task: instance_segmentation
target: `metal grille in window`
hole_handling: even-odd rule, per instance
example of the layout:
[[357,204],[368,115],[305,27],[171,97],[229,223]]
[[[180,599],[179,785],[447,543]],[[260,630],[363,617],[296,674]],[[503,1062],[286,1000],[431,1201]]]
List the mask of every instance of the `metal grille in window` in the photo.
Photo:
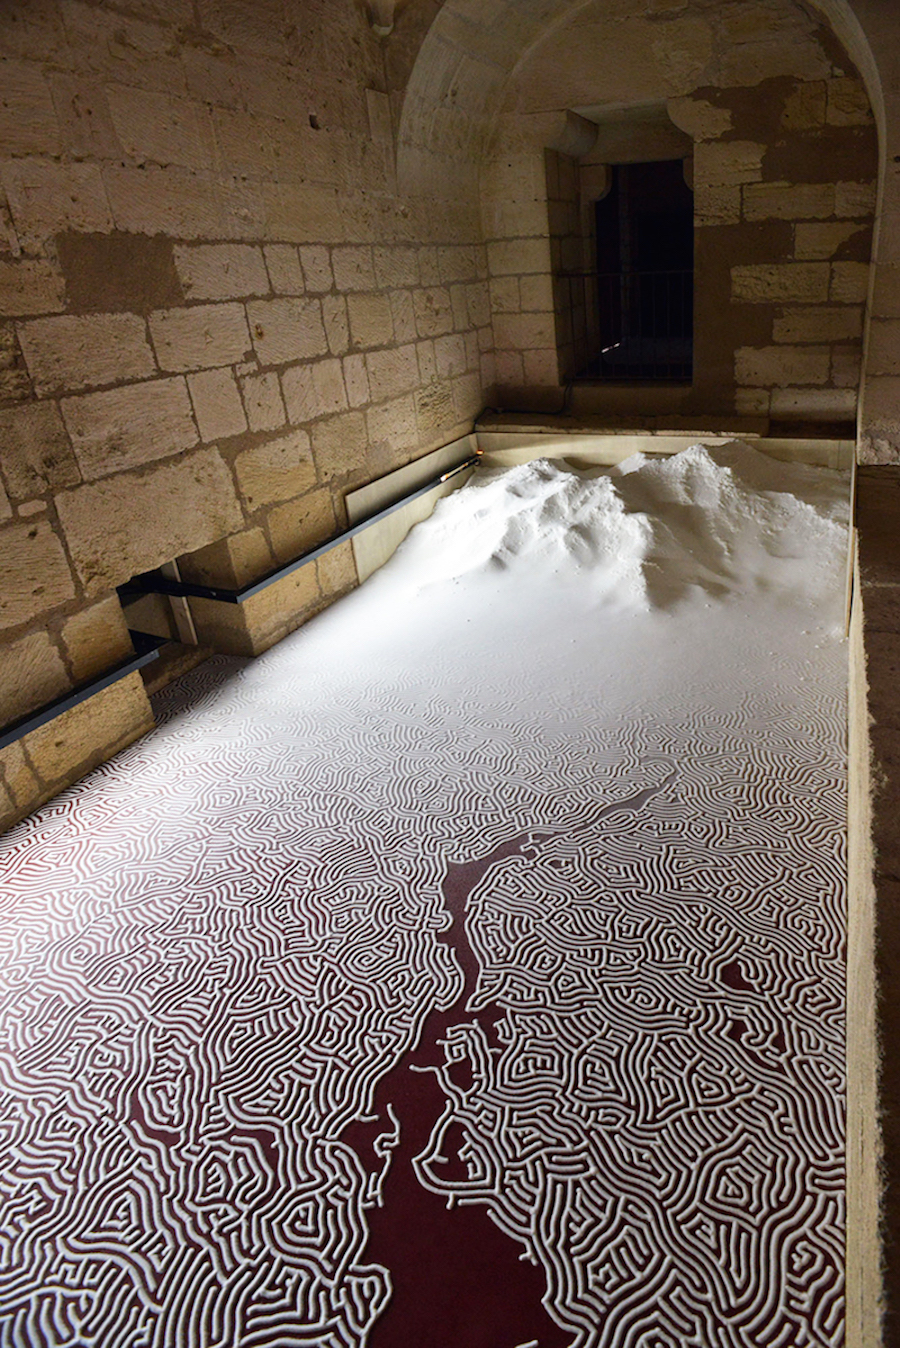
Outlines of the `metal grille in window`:
[[616,380],[642,379],[688,381],[692,378],[693,270],[640,271],[624,270],[616,272],[587,271],[563,273],[558,279],[568,292],[562,300],[572,325],[573,369],[575,379]]

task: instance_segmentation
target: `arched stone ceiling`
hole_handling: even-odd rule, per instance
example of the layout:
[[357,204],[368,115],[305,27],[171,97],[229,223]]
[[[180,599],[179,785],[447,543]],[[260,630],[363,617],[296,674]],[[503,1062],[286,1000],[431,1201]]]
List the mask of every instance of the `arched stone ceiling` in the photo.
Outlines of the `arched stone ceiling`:
[[[793,0],[736,0],[724,7],[719,0],[501,0],[446,0],[423,41],[406,90],[399,132],[398,163],[401,185],[406,192],[449,196],[473,190],[513,73],[538,45],[551,42],[555,31],[582,15],[615,25],[641,27],[648,50],[646,68],[664,97],[676,97],[726,75],[736,46],[759,48],[758,75],[752,58],[731,80],[750,85],[771,74],[794,73],[795,57],[802,65],[818,26],[824,21],[844,44],[867,84],[880,123],[882,103],[877,67],[862,27],[849,0],[820,0],[814,5]],[[623,103],[622,91],[612,89],[610,103]]]

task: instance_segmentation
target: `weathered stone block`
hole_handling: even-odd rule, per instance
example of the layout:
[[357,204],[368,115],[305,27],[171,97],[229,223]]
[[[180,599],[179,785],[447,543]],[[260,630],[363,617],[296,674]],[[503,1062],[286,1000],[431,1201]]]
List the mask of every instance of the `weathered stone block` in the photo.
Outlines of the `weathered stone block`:
[[323,479],[360,473],[365,468],[368,443],[365,420],[362,412],[351,412],[318,422],[312,429],[313,452],[316,464]]
[[824,262],[745,264],[731,267],[733,299],[753,303],[803,302],[816,303],[828,300],[830,272],[829,264]]
[[781,125],[790,130],[809,130],[823,126],[825,122],[827,102],[826,82],[822,81],[798,82],[786,99],[781,119]]
[[250,430],[256,432],[278,429],[285,424],[287,417],[277,373],[273,372],[248,376],[241,381],[241,385],[246,413]]
[[345,197],[340,199],[335,188],[317,188],[308,183],[284,181],[275,183],[261,182],[259,187],[266,223],[266,237],[274,241],[287,241],[304,244],[323,239],[341,239],[347,236],[348,227]]
[[101,81],[78,73],[53,72],[49,78],[54,103],[59,121],[62,146],[65,153],[78,161],[122,160],[124,151],[114,128],[105,89]]
[[195,170],[207,168],[214,160],[214,139],[208,111],[200,104],[163,93],[140,89],[121,84],[111,84],[106,87],[109,107],[114,128],[126,155],[140,163],[152,162],[163,166],[172,164]]
[[57,155],[60,150],[59,127],[50,91],[38,67],[29,62],[4,59],[0,64],[0,87],[3,91],[0,101],[0,139],[6,155]]
[[450,294],[448,289],[441,287],[430,287],[425,289],[415,291],[413,297],[417,329],[420,337],[432,338],[453,332],[454,319]]
[[[527,238],[514,240],[502,240],[489,243],[488,248],[489,265],[492,276],[509,275],[522,275],[543,272],[549,273],[551,269],[549,240],[542,238]],[[424,333],[421,335],[437,335]]]
[[247,421],[242,401],[234,375],[230,368],[202,371],[188,376],[188,384],[201,439],[207,443],[241,433],[247,429]]
[[289,419],[292,424],[308,422],[322,416],[342,411],[347,407],[347,398],[343,378],[341,362],[335,359],[294,367],[284,372],[282,381]]
[[[818,82],[830,76],[832,69],[829,57],[820,45],[812,42],[792,40],[793,34],[777,33],[770,30],[764,40],[745,39],[730,43],[726,37],[716,66],[715,83],[721,88],[752,87],[779,76],[814,82]],[[758,14],[748,5],[736,11],[746,26],[756,25],[756,34],[760,32]]]
[[[395,341],[401,344],[415,341],[418,335],[412,292],[404,290],[391,292],[390,301]],[[451,294],[455,323],[463,327],[467,326],[467,313],[464,287],[457,286],[452,288]],[[459,320],[460,310],[463,316],[461,324]],[[454,292],[461,292],[459,300]]]
[[60,404],[83,478],[93,479],[168,457],[196,445],[198,439],[184,378],[159,379],[65,399]]
[[832,372],[831,381],[837,388],[858,390],[860,383],[862,352],[862,342],[857,342],[843,345],[836,345],[832,347]]
[[435,339],[435,359],[437,372],[439,379],[448,379],[466,372],[467,365],[465,338],[460,334],[452,334]]
[[869,330],[867,361],[867,372],[873,375],[885,375],[900,376],[900,319],[872,319]]
[[872,314],[879,317],[895,317],[900,314],[900,265],[879,264],[875,269]]
[[155,373],[155,362],[147,339],[144,319],[132,314],[61,316],[36,319],[17,325],[18,336],[29,371],[39,394],[51,394],[85,387],[111,384],[122,380],[146,378]]
[[327,354],[328,348],[320,301],[298,298],[281,298],[268,301],[253,301],[246,305],[253,343],[260,361],[265,365],[279,365]]
[[24,746],[41,779],[50,786],[60,786],[76,780],[90,768],[105,760],[153,728],[154,720],[140,674],[136,672],[82,703],[28,736]]
[[496,315],[494,323],[495,338],[498,347],[518,350],[535,349],[543,349],[556,345],[555,321],[552,313],[530,313],[526,314],[506,314]]
[[[524,374],[527,383],[534,386],[555,387],[561,383],[559,368],[559,357],[556,348],[548,348],[541,350],[531,350],[523,353]],[[473,411],[481,410],[476,407]]]
[[515,276],[506,276],[492,279],[489,285],[490,304],[493,315],[517,313],[521,310],[520,280]]
[[856,234],[867,228],[864,224],[841,223],[798,224],[795,229],[795,239],[794,256],[799,260],[820,260],[832,258],[843,245]]
[[856,126],[869,125],[874,121],[866,89],[862,82],[853,78],[843,77],[829,80],[827,86],[828,92],[827,123],[837,126]]
[[743,212],[746,219],[752,221],[771,219],[802,220],[827,218],[834,213],[835,195],[833,184],[792,184],[783,182],[767,183],[748,184],[743,189]]
[[869,279],[869,267],[867,263],[845,262],[836,262],[831,264],[830,300],[840,303],[857,304],[865,303],[868,295]]
[[68,619],[62,628],[62,638],[76,682],[86,682],[127,659],[134,653],[122,607],[116,595],[110,595]]
[[[431,384],[437,380],[437,374],[434,347],[434,341],[421,341],[416,344],[420,376],[420,381],[423,386]],[[493,333],[491,329],[491,346],[493,346]]]
[[497,381],[502,388],[522,388],[524,384],[524,366],[522,356],[518,351],[506,350],[499,350],[494,353],[494,366]]
[[732,114],[729,109],[716,107],[704,99],[690,96],[669,99],[667,105],[668,114],[673,123],[697,141],[714,140],[728,132],[732,126]]
[[273,504],[301,494],[315,483],[316,475],[310,452],[310,437],[304,430],[296,430],[288,434],[245,451],[237,456],[234,467],[238,487],[249,510],[254,511],[265,505]]
[[800,420],[849,420],[854,418],[856,407],[856,392],[852,390],[810,387],[797,389],[778,389],[771,391],[770,414],[773,418]]
[[[475,416],[483,410],[484,403],[483,390],[479,374],[467,374],[454,378],[452,382],[455,409],[457,416],[457,423],[467,423],[470,428]],[[542,353],[545,360],[551,359],[556,360],[556,352],[556,351]],[[524,360],[527,369],[527,362],[534,353],[525,353]],[[555,375],[548,381],[554,384],[558,382]]]
[[322,299],[322,311],[329,351],[334,355],[342,355],[349,349],[350,341],[347,302],[342,295],[325,295]]
[[0,410],[0,464],[11,498],[22,501],[73,485],[79,481],[80,473],[63,423],[55,402],[40,402]]
[[862,453],[861,463],[900,463],[900,378],[893,376],[870,376],[865,381],[861,421],[863,438],[861,447]]
[[324,246],[310,245],[300,247],[300,257],[307,290],[311,293],[322,294],[332,289],[334,281],[329,251]]
[[419,268],[416,248],[402,247],[375,247],[374,252],[374,265],[377,285],[381,288],[404,287],[414,287],[419,285]]
[[270,244],[265,247],[265,258],[272,289],[276,295],[297,296],[304,294],[306,289],[297,247],[292,244]]
[[762,160],[766,149],[765,145],[747,141],[701,142],[696,143],[694,155],[695,182],[709,185],[730,186],[757,183],[762,180]]
[[735,392],[735,411],[738,415],[755,416],[768,416],[770,408],[771,395],[769,389],[737,388]]
[[452,424],[455,414],[452,387],[449,383],[432,383],[416,392],[415,399],[416,412],[420,433],[426,437],[434,434],[446,425]]
[[[150,166],[144,169],[106,165],[103,172],[103,182],[116,225],[121,230],[152,235],[163,233],[182,239],[201,239],[220,235],[222,227],[216,183],[211,175],[175,167],[161,168]],[[103,229],[101,224],[93,224],[82,228]]]
[[316,562],[319,589],[323,598],[331,602],[350,591],[359,584],[352,544],[347,542],[322,555]]
[[192,601],[192,611],[199,635],[205,644],[225,653],[249,656],[258,655],[301,625],[320,605],[316,568],[314,562],[262,591],[239,606],[212,603],[205,600]]
[[862,308],[855,306],[812,306],[786,309],[773,323],[773,337],[776,342],[805,343],[833,342],[861,338],[863,319]]
[[7,628],[30,620],[72,597],[75,592],[72,575],[59,539],[45,520],[25,523],[9,523],[0,528],[0,628]]
[[877,195],[877,184],[873,182],[839,182],[835,185],[835,215],[842,218],[863,219],[874,215]]
[[369,386],[372,400],[381,401],[396,397],[415,388],[419,381],[418,365],[415,344],[369,354],[366,359]]
[[258,527],[239,532],[179,558],[179,569],[184,580],[203,585],[240,589],[274,570],[274,560],[263,530]]
[[351,338],[356,347],[369,348],[390,345],[394,340],[393,319],[389,296],[380,294],[351,294],[348,299],[348,304]]
[[[454,329],[458,331],[465,331],[469,325],[467,303],[467,286],[460,283],[451,285],[450,290]],[[414,339],[417,334],[413,331],[412,338]]]
[[184,246],[175,248],[175,264],[186,298],[190,300],[225,300],[269,294],[269,280],[260,248],[244,244],[230,243],[226,244]]
[[0,180],[6,193],[20,242],[27,248],[41,248],[47,239],[67,228],[89,232],[110,230],[113,224],[99,167],[94,164],[73,163],[66,164],[37,160],[9,161],[0,168]]
[[[57,507],[73,560],[85,586],[91,596],[107,592],[135,575],[242,528],[243,518],[235,493],[233,479],[219,453],[212,449],[199,449],[176,463],[161,463],[141,472],[125,472],[100,482],[86,484],[57,496]],[[147,520],[153,520],[153,530],[148,529]]]
[[344,385],[342,365],[340,359],[330,359],[313,363],[311,369],[320,415],[326,415],[344,411],[347,407],[347,397]]
[[36,808],[46,797],[46,793],[43,789],[26,757],[22,741],[17,741],[0,750],[0,773],[13,804],[8,816],[0,818],[0,830],[5,829],[27,811]]
[[524,236],[537,238],[549,236],[553,227],[553,218],[558,214],[551,209],[556,204],[545,200],[521,201],[506,199],[489,198],[482,201],[482,223],[485,236],[493,239],[516,238]]
[[548,275],[534,275],[521,277],[520,288],[521,307],[523,312],[533,312],[552,313],[554,309],[554,299],[552,278]]
[[369,441],[374,445],[385,443],[394,451],[404,451],[413,449],[418,441],[418,433],[415,401],[412,395],[406,395],[402,397],[369,409],[366,417]]
[[13,317],[59,313],[65,306],[63,277],[58,270],[44,259],[22,259],[12,262],[0,261],[0,313]]
[[321,606],[316,567],[314,563],[300,569],[246,601],[242,608],[251,644],[251,654],[260,654],[306,621]]
[[295,500],[274,508],[268,514],[266,523],[273,553],[279,562],[287,563],[330,538],[338,531],[331,494],[326,488],[316,488]]
[[252,346],[243,307],[235,302],[201,305],[152,313],[149,320],[152,339],[161,368],[168,371],[187,371],[235,364],[245,360]]
[[783,387],[791,385],[825,384],[829,377],[831,353],[829,347],[812,347],[779,345],[762,348],[739,347],[735,355],[735,376],[737,384],[767,387]]
[[469,320],[470,324],[478,328],[482,328],[491,323],[491,305],[489,285],[483,281],[467,286],[467,300]]
[[343,363],[343,372],[349,407],[354,408],[364,407],[370,400],[370,392],[366,367],[366,358],[362,355],[351,355],[344,358]]
[[5,726],[59,697],[70,688],[71,683],[58,650],[45,632],[34,632],[5,647],[0,662],[0,726]]
[[457,244],[439,249],[438,263],[441,279],[445,285],[455,282],[472,282],[478,279],[478,268],[475,248],[471,245]]
[[368,291],[376,289],[376,281],[371,247],[339,247],[332,250],[332,265],[335,283],[339,291],[343,293],[355,291]]
[[736,224],[741,220],[742,201],[741,186],[716,185],[695,181],[695,222],[698,227],[711,227]]

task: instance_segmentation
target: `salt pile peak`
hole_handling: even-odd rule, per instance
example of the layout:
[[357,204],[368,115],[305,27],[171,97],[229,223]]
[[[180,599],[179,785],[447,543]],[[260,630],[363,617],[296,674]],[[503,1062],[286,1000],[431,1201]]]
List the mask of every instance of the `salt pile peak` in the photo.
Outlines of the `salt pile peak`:
[[440,502],[431,519],[414,530],[387,576],[416,575],[416,589],[465,576],[556,584],[576,580],[594,599],[623,608],[664,609],[693,593],[722,598],[763,591],[775,598],[813,602],[839,594],[848,519],[846,475],[826,469],[778,462],[739,441],[715,448],[698,444],[670,457],[635,456],[608,470],[577,471],[564,462],[541,459],[509,469],[480,471],[463,490]]

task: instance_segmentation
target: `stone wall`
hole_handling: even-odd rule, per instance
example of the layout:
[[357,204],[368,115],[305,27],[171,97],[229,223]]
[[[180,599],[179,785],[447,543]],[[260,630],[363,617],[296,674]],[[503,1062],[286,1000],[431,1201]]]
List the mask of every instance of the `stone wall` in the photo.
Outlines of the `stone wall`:
[[[349,0],[244,3],[240,0],[10,1],[0,8],[0,722],[8,723],[120,662],[132,651],[114,588],[137,573],[178,558],[185,577],[232,586],[254,580],[345,525],[343,493],[469,430],[483,402],[481,364],[492,343],[486,260],[476,202],[442,203],[397,194],[387,44],[370,30],[366,8]],[[151,713],[136,675],[0,754],[0,827],[148,728]],[[256,654],[355,583],[352,555],[345,547],[324,557],[240,608],[198,602],[193,613],[202,642],[217,649]],[[397,48],[411,58],[422,33],[412,24]]]
[[[484,218],[493,291],[499,280],[504,306],[513,305],[515,285],[540,295],[550,251],[552,272],[558,274],[565,234],[566,186],[555,171],[543,185],[535,171],[540,140],[559,133],[556,120],[572,109],[594,123],[614,163],[672,157],[653,148],[652,109],[692,144],[695,199],[695,332],[693,389],[676,399],[680,413],[764,416],[779,421],[853,421],[856,415],[878,169],[877,135],[866,91],[846,51],[793,0],[760,5],[722,5],[618,6],[602,0],[583,7],[535,46],[507,84],[483,178]],[[533,313],[520,304],[495,329],[499,406],[547,408],[560,398],[549,390],[570,375],[569,332],[583,315],[566,313],[557,296],[555,334],[546,332],[553,305]],[[581,259],[570,258],[576,267],[590,265],[590,237],[585,234]],[[504,214],[493,204],[504,187],[514,195]],[[622,111],[630,105],[639,112],[631,136]],[[633,389],[631,412],[641,413],[641,390]],[[598,153],[589,148],[579,163],[594,167]],[[594,390],[592,406],[603,409],[603,390]]]

